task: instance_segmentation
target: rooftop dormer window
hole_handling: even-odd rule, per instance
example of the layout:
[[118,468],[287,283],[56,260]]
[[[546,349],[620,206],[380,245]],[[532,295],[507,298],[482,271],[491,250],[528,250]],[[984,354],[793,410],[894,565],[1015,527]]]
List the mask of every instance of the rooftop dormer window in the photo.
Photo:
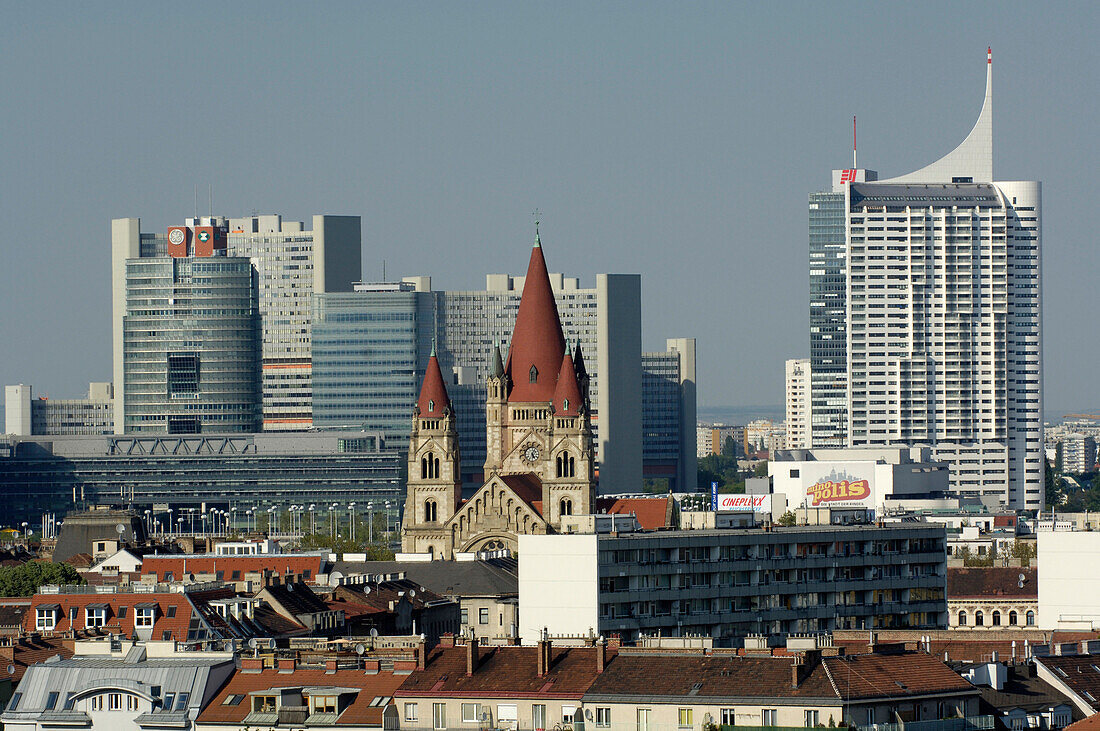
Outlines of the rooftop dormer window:
[[434,404],[434,400],[430,399],[429,400],[428,404],[429,410],[429,412],[434,412],[435,408]]
[[36,610],[36,630],[51,630],[55,629],[57,622],[57,615],[59,611],[57,607],[41,607]]
[[275,713],[277,709],[277,696],[273,695],[258,695],[252,697],[252,708],[253,712],[262,713]]
[[538,372],[536,366],[532,365],[529,372],[529,382],[533,384],[533,383],[537,383]]

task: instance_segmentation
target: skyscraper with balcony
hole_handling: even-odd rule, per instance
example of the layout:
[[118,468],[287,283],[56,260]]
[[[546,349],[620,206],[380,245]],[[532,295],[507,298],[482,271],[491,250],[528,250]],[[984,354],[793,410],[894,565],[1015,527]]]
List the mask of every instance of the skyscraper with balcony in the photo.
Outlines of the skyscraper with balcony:
[[892,444],[930,445],[935,459],[951,465],[951,489],[960,495],[978,498],[991,507],[1034,510],[1043,506],[1043,462],[1041,294],[1041,183],[1029,181],[995,182],[993,172],[992,99],[992,60],[989,52],[984,104],[973,130],[953,152],[915,172],[884,181],[854,181],[843,186],[846,251],[848,445],[853,446]]

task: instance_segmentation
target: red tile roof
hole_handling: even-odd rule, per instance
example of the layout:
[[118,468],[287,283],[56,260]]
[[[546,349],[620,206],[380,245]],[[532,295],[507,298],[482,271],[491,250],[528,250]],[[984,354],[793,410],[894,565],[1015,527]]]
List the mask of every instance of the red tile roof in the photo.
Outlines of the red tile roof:
[[427,365],[417,403],[418,412],[420,417],[443,417],[451,405],[438,361],[433,349]]
[[609,514],[634,514],[640,526],[647,530],[670,527],[672,497],[655,497],[653,498],[601,498],[597,500],[597,511]]
[[[979,598],[986,599],[1005,597],[1037,600],[1037,568],[1022,568],[1000,567],[976,568],[949,567],[947,571],[947,599]],[[1020,576],[1024,577],[1023,586],[1020,586]]]
[[1100,712],[1087,717],[1066,727],[1065,731],[1100,731]]
[[[428,655],[425,670],[412,673],[394,695],[398,697],[513,697],[536,698],[542,697],[581,698],[597,676],[596,647],[551,648],[550,670],[542,678],[537,675],[538,647],[501,646],[480,648],[477,668],[471,677],[466,675],[468,648],[464,646],[437,647]],[[608,657],[612,658],[614,651],[608,648]]]
[[[532,250],[505,368],[513,383],[508,402],[535,402],[548,403],[552,401],[565,347],[564,337],[541,246],[538,242]],[[536,377],[532,383],[531,368],[536,368]]]
[[180,581],[187,575],[223,573],[223,580],[238,580],[249,574],[261,573],[266,570],[280,575],[293,574],[311,579],[324,572],[326,557],[320,554],[271,554],[218,556],[205,554],[201,555],[158,555],[145,557],[142,566],[142,575],[155,574],[160,581],[167,581],[166,574],[170,573],[172,580]]
[[840,697],[856,699],[964,692],[978,692],[970,683],[962,678],[938,658],[923,652],[899,654],[866,654],[823,658],[822,662],[827,669]]
[[[52,631],[58,633],[85,629],[86,610],[89,605],[105,605],[107,609],[106,624],[100,629],[105,632],[131,637],[135,631],[135,619],[138,605],[156,604],[154,623],[149,637],[156,640],[169,639],[180,641],[188,640],[188,631],[192,616],[196,609],[190,600],[204,601],[209,599],[233,597],[235,593],[227,587],[189,594],[173,592],[143,593],[123,593],[37,594],[33,597],[31,607],[25,612],[23,628],[28,632],[35,632],[38,607],[57,606],[60,610],[56,616],[56,624]],[[76,622],[70,622],[70,611],[76,609]],[[118,616],[125,607],[125,617]],[[208,615],[204,614],[204,619],[211,620]]]
[[499,478],[522,500],[541,514],[542,486],[541,480],[536,474],[517,474],[503,475]]
[[[11,678],[14,684],[18,684],[29,666],[46,660],[56,655],[66,658],[73,656],[72,641],[61,638],[47,638],[39,636],[25,636],[20,638],[12,638],[12,645],[0,647],[0,679]],[[9,675],[6,668],[9,664],[14,667],[14,672]]]
[[575,416],[579,414],[582,399],[572,358],[567,348],[563,355],[561,365],[557,377],[557,382],[553,397],[553,406],[557,414],[564,416]]
[[[386,671],[366,675],[362,669],[343,668],[330,672],[323,668],[307,668],[297,667],[291,672],[284,672],[271,668],[260,671],[237,671],[196,720],[201,724],[242,724],[243,719],[252,711],[249,693],[277,688],[314,688],[337,687],[358,689],[354,702],[339,715],[336,725],[359,725],[382,726],[382,716],[385,706],[371,706],[372,701],[380,697],[391,697],[407,676]],[[244,695],[245,699],[236,705],[225,705],[225,700],[231,695]]]
[[1090,694],[1093,699],[1100,699],[1100,655],[1065,655],[1063,656],[1046,656],[1037,658],[1036,662],[1049,669],[1054,677],[1077,695],[1082,702],[1086,703],[1095,710],[1100,710],[1100,701],[1088,699]]

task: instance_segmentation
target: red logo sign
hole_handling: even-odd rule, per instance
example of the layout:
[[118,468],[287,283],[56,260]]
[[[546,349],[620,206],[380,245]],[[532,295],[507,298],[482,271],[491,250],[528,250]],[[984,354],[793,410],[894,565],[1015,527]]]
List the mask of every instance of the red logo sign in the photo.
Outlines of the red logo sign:
[[841,171],[841,175],[840,180],[841,184],[846,183],[857,182],[857,169],[846,169]]
[[869,484],[867,480],[859,480],[855,481],[841,480],[836,482],[828,480],[816,483],[807,489],[807,496],[812,498],[811,506],[817,506],[823,503],[862,500],[870,495]]
[[188,245],[190,237],[190,229],[186,227],[170,227],[168,230],[168,236],[167,253],[173,257],[186,257],[188,254]]
[[214,247],[214,228],[210,226],[195,226],[195,233],[196,240],[195,249],[195,256],[200,257],[208,257],[213,255]]

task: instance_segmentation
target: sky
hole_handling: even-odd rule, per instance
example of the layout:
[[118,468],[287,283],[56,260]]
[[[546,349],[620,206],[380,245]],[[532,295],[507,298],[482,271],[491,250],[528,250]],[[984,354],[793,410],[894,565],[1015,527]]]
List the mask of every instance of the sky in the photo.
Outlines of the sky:
[[110,381],[110,219],[140,216],[144,231],[162,231],[198,210],[228,217],[270,212],[305,221],[318,212],[362,216],[364,279],[430,274],[436,289],[483,288],[485,273],[524,271],[538,208],[547,265],[593,286],[597,272],[642,274],[644,349],[661,350],[667,337],[697,337],[699,407],[782,404],[784,359],[808,356],[807,194],[830,187],[830,170],[850,166],[852,114],[859,119],[859,163],[889,178],[918,168],[950,151],[970,131],[982,102],[986,46],[993,47],[995,178],[1044,182],[1043,248],[1045,395],[1047,414],[1100,408],[1095,375],[1100,343],[1094,335],[1097,304],[1096,192],[1100,3],[588,2],[247,3],[3,2],[0,30],[0,170],[0,382],[33,384],[36,395],[83,396],[89,381]]

